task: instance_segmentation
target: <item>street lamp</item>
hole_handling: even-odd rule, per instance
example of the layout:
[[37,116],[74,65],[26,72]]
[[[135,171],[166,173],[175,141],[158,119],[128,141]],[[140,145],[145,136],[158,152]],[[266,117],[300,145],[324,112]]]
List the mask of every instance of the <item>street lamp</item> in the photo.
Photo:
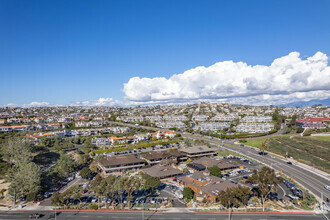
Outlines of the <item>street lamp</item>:
[[144,220],[144,203],[142,203],[142,220]]

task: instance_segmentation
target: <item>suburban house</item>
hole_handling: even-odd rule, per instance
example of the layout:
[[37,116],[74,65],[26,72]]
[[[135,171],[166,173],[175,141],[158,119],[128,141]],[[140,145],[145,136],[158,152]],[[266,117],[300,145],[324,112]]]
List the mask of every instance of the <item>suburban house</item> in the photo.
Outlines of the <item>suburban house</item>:
[[174,163],[176,164],[182,161],[186,161],[187,160],[187,156],[184,153],[180,152],[176,149],[167,149],[169,150],[157,151],[153,151],[141,154],[140,157],[146,160],[149,165],[152,165],[160,163]]
[[18,124],[22,121],[18,118],[9,118],[8,120],[7,118],[7,123],[10,124]]
[[154,137],[158,139],[168,137],[173,138],[175,136],[175,132],[173,131],[167,131],[169,132],[162,131],[164,132],[160,131],[158,131],[153,133],[149,133],[146,135],[151,135],[149,136]]
[[126,142],[126,138],[124,137],[109,137],[110,142],[113,144],[119,143],[122,144]]
[[176,169],[171,166],[162,164],[157,164],[157,165],[147,168],[141,169],[141,172],[148,175],[152,177],[157,177],[161,179],[176,177],[183,174],[180,170]]
[[149,139],[148,135],[144,134],[139,134],[137,135],[136,136],[136,137],[138,141],[145,141],[149,140]]
[[4,133],[8,133],[13,131],[13,130],[12,126],[1,126],[0,128],[0,132]]
[[133,155],[120,155],[122,156],[117,156],[105,157],[99,160],[97,164],[103,175],[107,175],[115,173],[120,173],[120,172],[132,170],[135,171],[143,167],[145,164],[144,160],[138,158]]
[[136,136],[128,136],[130,137],[126,137],[126,142],[130,144],[135,144],[139,141],[138,140]]
[[190,158],[194,158],[208,156],[213,156],[217,155],[218,148],[211,148],[207,146],[201,145],[203,146],[195,146],[184,148],[179,149],[179,151],[180,151],[186,155],[186,156]]
[[219,192],[227,189],[228,188],[236,187],[237,185],[226,180],[213,176],[207,171],[198,171],[186,176],[178,177],[178,181],[182,186],[191,188],[195,193],[197,196],[199,195],[206,199],[207,201],[212,202],[216,202],[216,198]]
[[100,147],[110,145],[110,140],[107,138],[93,138],[91,143],[98,147]]

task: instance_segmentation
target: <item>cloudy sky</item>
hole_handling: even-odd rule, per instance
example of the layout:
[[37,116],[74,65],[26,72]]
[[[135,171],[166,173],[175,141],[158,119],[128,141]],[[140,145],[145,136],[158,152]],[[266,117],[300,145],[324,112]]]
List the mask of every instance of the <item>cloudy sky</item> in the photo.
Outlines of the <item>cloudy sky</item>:
[[330,2],[326,0],[312,1],[281,0],[275,1],[244,0],[222,1],[197,1],[193,0],[143,1],[126,0],[120,1],[94,1],[88,0],[58,1],[54,2],[38,0],[25,1],[13,0],[3,0],[0,9],[0,75],[1,79],[0,94],[0,106],[24,106],[82,105],[103,106],[185,103],[191,103],[203,101],[237,103],[259,105],[274,105],[302,101],[330,99],[329,41],[330,37]]

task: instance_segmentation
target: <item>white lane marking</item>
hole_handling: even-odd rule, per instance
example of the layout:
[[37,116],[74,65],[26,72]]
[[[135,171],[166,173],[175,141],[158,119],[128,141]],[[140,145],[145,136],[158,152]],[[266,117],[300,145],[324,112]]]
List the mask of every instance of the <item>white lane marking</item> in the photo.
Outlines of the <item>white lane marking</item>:
[[283,192],[283,196],[287,195],[286,194],[285,190],[280,186],[280,183],[279,185],[278,183],[279,189],[280,187]]

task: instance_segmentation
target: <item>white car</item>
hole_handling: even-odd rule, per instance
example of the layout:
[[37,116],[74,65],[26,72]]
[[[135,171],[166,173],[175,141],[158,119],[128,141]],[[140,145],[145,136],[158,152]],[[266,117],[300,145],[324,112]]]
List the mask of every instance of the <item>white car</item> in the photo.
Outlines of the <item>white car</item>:
[[329,185],[325,185],[325,187],[324,188],[328,190],[329,192],[330,190],[330,186]]

